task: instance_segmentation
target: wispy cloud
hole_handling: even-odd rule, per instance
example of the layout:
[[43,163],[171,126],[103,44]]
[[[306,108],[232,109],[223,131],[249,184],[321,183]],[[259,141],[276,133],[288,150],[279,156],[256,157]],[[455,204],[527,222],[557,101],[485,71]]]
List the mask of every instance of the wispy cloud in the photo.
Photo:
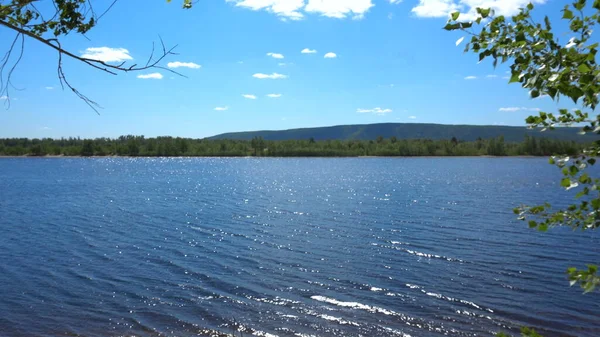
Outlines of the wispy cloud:
[[418,118],[415,116],[408,116],[408,119],[413,119],[413,120]]
[[261,79],[286,79],[287,77],[287,75],[285,75],[277,73],[267,74],[261,73],[257,73],[253,75],[254,78]]
[[503,107],[498,109],[500,110],[499,111],[503,112],[507,112],[526,111],[530,111],[537,112],[542,110],[538,108],[516,107]]
[[419,4],[412,8],[412,13],[418,17],[431,18],[437,18],[448,17],[452,12],[459,11],[461,14],[460,18],[465,19],[473,19],[477,17],[476,10],[477,7],[494,9],[496,15],[511,16],[517,14],[521,8],[524,8],[529,2],[540,4],[547,2],[547,0],[462,0],[419,0]]
[[256,11],[260,10],[264,10],[286,19],[297,20],[303,19],[304,15],[300,12],[304,6],[304,0],[227,0],[225,1],[234,3],[236,7],[241,7]]
[[468,80],[474,80],[478,78],[475,76],[468,76],[463,79]]
[[159,73],[150,73],[148,74],[141,74],[137,76],[137,78],[142,79],[162,79],[163,77],[163,75]]
[[0,100],[7,100],[8,98],[8,96],[2,95],[4,96],[0,96]]
[[227,106],[223,106],[225,107],[215,107],[214,110],[217,111],[225,111],[229,109],[229,107]]
[[286,63],[280,62],[282,63],[278,63],[278,66],[285,66],[288,64]]
[[230,2],[235,4],[235,6],[250,9],[255,11],[262,10],[272,13],[284,19],[299,20],[303,18],[306,13],[313,13],[322,16],[341,19],[346,17],[359,18],[363,17],[369,10],[374,5],[372,0],[309,0],[307,3],[303,0],[226,0],[226,2]]
[[267,94],[266,96],[270,98],[278,98],[282,96],[282,94]]
[[381,116],[383,116],[389,113],[393,112],[393,110],[389,109],[383,109],[379,107],[375,107],[377,108],[369,109],[357,109],[356,113],[369,113]]
[[249,94],[242,94],[243,97],[247,99],[250,99],[255,100],[257,97],[255,95]]
[[486,78],[496,78],[499,76],[492,74],[488,74],[490,75],[486,75]]
[[41,127],[40,129],[46,131],[51,130],[53,129],[47,126],[43,126],[45,127]]
[[279,53],[274,53],[270,52],[266,54],[266,55],[276,59],[283,59],[284,57],[284,55]]
[[398,4],[402,2],[402,0],[389,0],[389,3],[392,4]]
[[305,8],[305,12],[315,13],[326,17],[343,19],[349,16],[355,19],[360,19],[368,12],[370,8],[374,6],[372,0],[346,0],[342,1],[338,0],[309,0]]
[[329,52],[325,54],[324,57],[325,58],[336,58],[337,56],[338,55],[332,52]]
[[81,55],[82,58],[92,59],[104,62],[122,62],[133,59],[129,53],[128,49],[121,48],[99,47],[92,47],[86,49]]
[[167,66],[170,68],[178,68],[183,67],[193,69],[197,69],[201,68],[201,65],[191,62],[181,62],[177,61],[175,62],[171,62],[167,63]]
[[306,48],[301,51],[302,54],[312,54],[317,53],[317,50]]
[[46,86],[45,89],[48,90],[52,90],[55,88],[51,86]]

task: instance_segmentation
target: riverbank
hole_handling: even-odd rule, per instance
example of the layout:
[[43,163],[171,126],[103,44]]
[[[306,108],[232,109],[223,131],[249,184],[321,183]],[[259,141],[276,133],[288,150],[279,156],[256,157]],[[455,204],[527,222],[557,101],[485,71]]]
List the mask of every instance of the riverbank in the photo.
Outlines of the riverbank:
[[265,159],[272,158],[276,159],[293,158],[346,158],[361,158],[365,159],[378,158],[517,158],[532,159],[549,157],[546,155],[535,156],[529,155],[496,156],[486,155],[459,156],[431,156],[427,155],[419,156],[258,156],[260,157],[252,156],[120,156],[116,155],[102,156],[86,156],[54,155],[34,156],[30,155],[12,156],[6,156],[0,155],[0,159],[20,159],[24,158],[31,159],[58,159],[62,158],[73,159],[79,158],[83,159],[122,158],[133,159],[138,158],[143,159],[166,158],[229,158],[252,159]]
[[259,138],[248,141],[238,140],[216,140],[163,137],[153,138],[146,138],[142,136],[125,136],[115,139],[100,138],[96,139],[0,139],[0,156],[24,156],[45,157],[49,156],[70,157],[187,157],[333,157],[337,158],[350,157],[447,157],[512,156],[548,156],[554,154],[576,155],[581,152],[588,144],[554,139],[526,137],[522,142],[505,142],[503,138],[479,139],[475,141],[462,141],[453,137],[449,140],[378,138],[374,140],[286,140],[270,141]]

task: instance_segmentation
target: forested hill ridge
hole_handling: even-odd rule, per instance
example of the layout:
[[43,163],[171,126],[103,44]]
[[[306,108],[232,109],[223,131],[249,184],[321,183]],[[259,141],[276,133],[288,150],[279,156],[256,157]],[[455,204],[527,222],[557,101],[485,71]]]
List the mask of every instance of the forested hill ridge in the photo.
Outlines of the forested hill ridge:
[[554,130],[541,133],[539,129],[528,129],[522,126],[447,125],[441,124],[406,123],[380,123],[378,124],[344,125],[325,127],[303,128],[273,131],[255,131],[224,133],[207,138],[213,139],[250,140],[255,137],[261,137],[266,140],[307,140],[312,139],[317,141],[322,140],[375,140],[379,137],[388,138],[394,137],[398,139],[424,139],[439,140],[456,138],[465,141],[475,141],[479,139],[490,139],[502,136],[506,142],[519,142],[524,141],[526,135],[537,137],[583,142],[589,142],[594,136],[581,137],[578,133],[580,128],[558,128]]

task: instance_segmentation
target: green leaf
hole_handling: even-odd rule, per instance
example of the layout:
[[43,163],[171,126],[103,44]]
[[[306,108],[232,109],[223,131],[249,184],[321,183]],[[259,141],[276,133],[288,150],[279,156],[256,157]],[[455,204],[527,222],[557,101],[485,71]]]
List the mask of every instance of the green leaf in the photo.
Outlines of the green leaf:
[[571,165],[569,169],[569,173],[571,176],[575,176],[579,171],[579,170],[575,165]]
[[449,31],[460,29],[460,24],[458,23],[448,23],[442,28]]
[[513,72],[511,77],[509,81],[509,83],[519,82],[520,80],[520,78],[519,73]]
[[460,12],[456,11],[458,12],[453,12],[451,15],[452,20],[455,21],[459,18],[460,14]]
[[481,15],[482,18],[486,18],[490,15],[491,11],[491,9],[489,8],[485,9],[479,8],[477,8],[477,12]]
[[565,188],[567,188],[571,186],[571,182],[570,178],[563,178],[561,181],[561,186]]
[[591,69],[584,63],[583,63],[579,65],[577,69],[578,69],[579,72],[583,73],[587,73],[591,71]]
[[561,18],[569,20],[573,18],[574,16],[572,11],[567,8],[566,7],[563,11],[563,17]]

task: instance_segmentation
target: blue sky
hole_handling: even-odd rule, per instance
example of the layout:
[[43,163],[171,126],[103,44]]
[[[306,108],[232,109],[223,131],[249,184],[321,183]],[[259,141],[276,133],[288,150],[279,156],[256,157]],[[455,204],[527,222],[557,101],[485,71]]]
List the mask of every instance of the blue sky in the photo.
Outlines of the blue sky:
[[[62,91],[56,74],[56,53],[34,40],[26,40],[24,57],[13,77],[14,86],[23,90],[12,90],[10,108],[0,110],[0,137],[113,137],[125,134],[152,136],[166,135],[190,137],[205,137],[224,132],[386,122],[524,125],[524,118],[538,109],[554,110],[558,105],[546,98],[532,100],[518,84],[507,85],[506,67],[493,68],[489,62],[478,64],[475,55],[463,54],[463,46],[454,45],[461,33],[441,30],[450,11],[459,10],[469,15],[475,6],[492,6],[501,14],[513,14],[529,1],[516,0],[215,0],[198,2],[192,10],[181,10],[179,1],[120,0],[85,38],[74,34],[61,41],[67,49],[109,61],[145,62],[159,34],[168,46],[177,44],[178,55],[169,57],[162,65],[180,66],[174,69],[188,77],[183,78],[158,69],[114,76],[103,73],[67,59],[64,66],[69,82],[103,106],[99,116],[68,90]],[[565,1],[537,0],[539,12],[558,14]],[[12,40],[14,33],[0,27],[0,41]],[[561,107],[572,108],[573,104],[564,100]]]

